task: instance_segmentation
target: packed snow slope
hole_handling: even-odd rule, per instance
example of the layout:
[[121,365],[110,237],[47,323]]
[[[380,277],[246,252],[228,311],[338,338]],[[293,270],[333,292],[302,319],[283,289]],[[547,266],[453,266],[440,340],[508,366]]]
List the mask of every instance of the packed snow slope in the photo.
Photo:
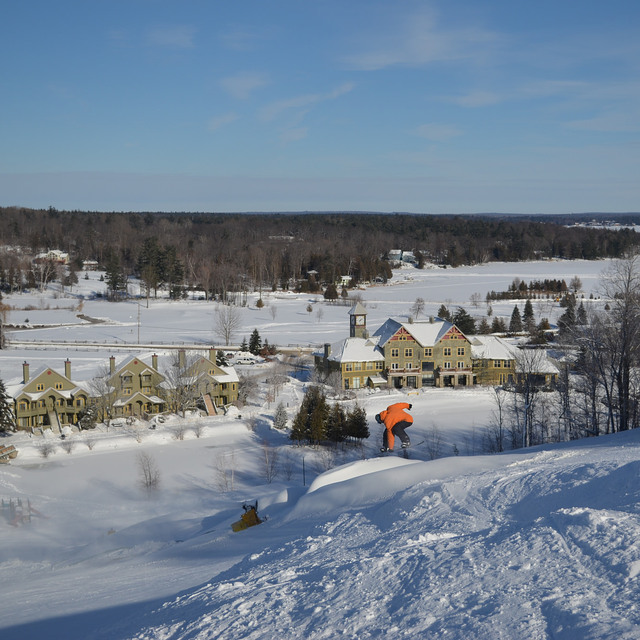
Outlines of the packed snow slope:
[[[453,457],[424,462],[395,456],[354,461],[319,475],[307,490],[287,490],[265,502],[266,523],[236,534],[221,528],[211,533],[185,531],[183,556],[211,565],[211,578],[174,595],[134,606],[122,605],[11,626],[4,620],[2,638],[190,639],[289,638],[422,638],[487,639],[510,638],[619,639],[640,637],[640,483],[640,432],[629,433],[491,456]],[[153,557],[138,550],[140,565],[154,562]],[[118,562],[117,554],[101,556],[100,563]],[[225,556],[230,560],[223,570],[215,563]],[[84,571],[96,570],[95,559]],[[40,591],[32,597],[47,598]]]

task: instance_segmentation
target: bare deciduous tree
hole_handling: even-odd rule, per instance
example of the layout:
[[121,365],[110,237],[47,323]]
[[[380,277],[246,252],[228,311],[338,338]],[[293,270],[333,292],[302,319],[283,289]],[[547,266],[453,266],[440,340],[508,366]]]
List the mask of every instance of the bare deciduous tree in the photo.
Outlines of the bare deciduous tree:
[[235,451],[229,452],[219,452],[214,459],[214,463],[215,481],[218,488],[221,492],[233,491],[235,487]]
[[154,491],[158,489],[160,484],[160,472],[155,460],[152,455],[147,452],[142,451],[137,454],[137,463],[139,475],[140,486],[148,492]]
[[214,327],[214,332],[220,339],[224,345],[231,345],[235,334],[239,331],[242,326],[242,318],[240,310],[236,307],[225,305],[221,305],[215,310]]
[[262,446],[263,452],[263,474],[266,481],[269,485],[277,476],[279,471],[278,465],[279,453],[278,449],[272,446],[267,442],[265,441]]

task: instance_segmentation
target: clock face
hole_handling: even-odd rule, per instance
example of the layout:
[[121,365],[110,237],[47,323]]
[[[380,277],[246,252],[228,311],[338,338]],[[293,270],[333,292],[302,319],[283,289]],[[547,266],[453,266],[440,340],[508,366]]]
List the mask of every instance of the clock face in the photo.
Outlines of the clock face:
[[359,325],[364,325],[365,321],[365,317],[363,316],[356,316],[356,324]]

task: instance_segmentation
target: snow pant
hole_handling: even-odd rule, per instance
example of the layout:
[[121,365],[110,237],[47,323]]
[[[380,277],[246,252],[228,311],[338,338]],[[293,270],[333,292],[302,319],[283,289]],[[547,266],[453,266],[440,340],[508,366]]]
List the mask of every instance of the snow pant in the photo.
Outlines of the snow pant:
[[[400,421],[393,426],[391,430],[393,435],[399,438],[402,444],[410,445],[410,440],[408,436],[404,430],[413,424],[409,422],[404,420]],[[383,436],[383,445],[385,448],[389,448],[388,439],[388,430],[385,428]]]

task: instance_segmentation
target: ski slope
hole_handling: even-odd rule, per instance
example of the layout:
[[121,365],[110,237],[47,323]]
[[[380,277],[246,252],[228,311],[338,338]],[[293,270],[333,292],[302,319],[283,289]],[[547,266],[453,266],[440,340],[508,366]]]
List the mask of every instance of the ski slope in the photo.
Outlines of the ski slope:
[[[629,433],[493,456],[450,457],[427,461],[392,456],[354,460],[317,476],[310,486],[279,483],[252,488],[267,522],[234,535],[230,529],[243,488],[223,497],[203,478],[181,473],[151,502],[137,496],[130,466],[107,482],[103,473],[133,454],[127,444],[57,460],[54,468],[0,468],[1,485],[37,491],[28,484],[46,478],[57,485],[59,493],[39,502],[46,519],[34,516],[29,526],[3,531],[2,568],[5,577],[0,612],[2,638],[190,639],[279,638],[627,638],[640,638],[640,597],[639,433]],[[243,429],[217,434],[212,426],[202,439],[154,448],[174,460],[214,446],[220,436],[226,447],[239,447],[253,438]],[[112,533],[103,529],[107,521],[114,523]]]

